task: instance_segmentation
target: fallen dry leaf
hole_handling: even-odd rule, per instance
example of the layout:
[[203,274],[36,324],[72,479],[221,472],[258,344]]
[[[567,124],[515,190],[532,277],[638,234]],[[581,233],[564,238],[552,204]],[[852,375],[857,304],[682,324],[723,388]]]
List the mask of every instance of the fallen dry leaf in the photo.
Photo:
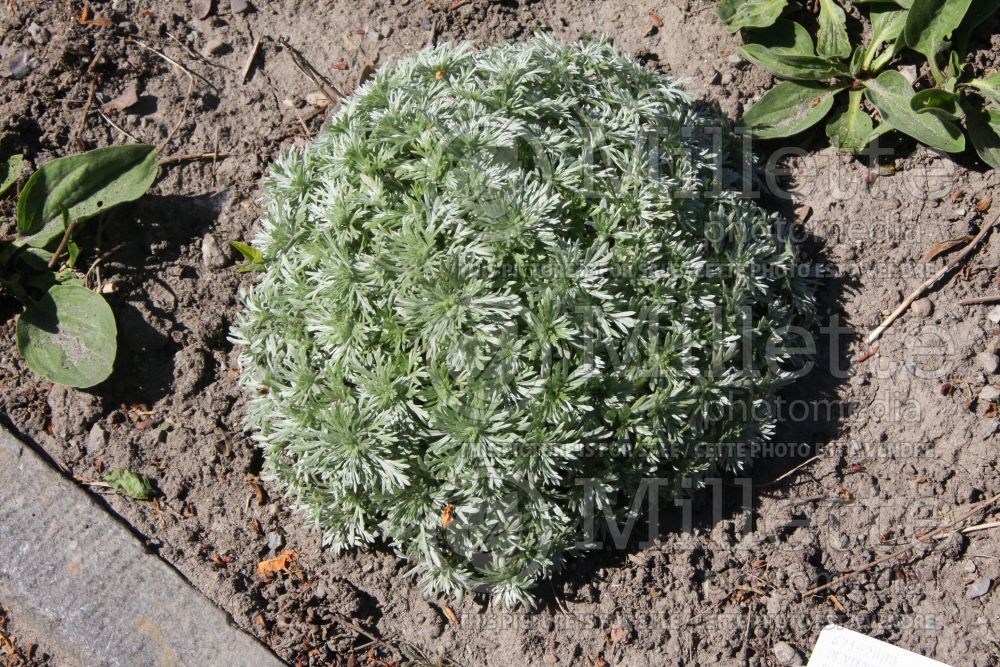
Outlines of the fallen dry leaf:
[[617,625],[611,627],[609,634],[611,642],[616,643],[621,643],[623,644],[628,642],[630,633],[627,629]]
[[860,363],[866,361],[876,354],[877,354],[879,347],[878,345],[875,345],[866,351],[857,355],[854,359],[855,362]]
[[991,208],[992,200],[991,196],[987,195],[978,201],[975,207],[976,211],[980,213],[986,213]]
[[455,509],[453,505],[447,504],[442,512],[441,521],[442,528],[447,529],[453,523],[454,519],[454,511]]
[[285,571],[289,571],[290,567],[294,564],[299,555],[291,549],[286,549],[282,554],[274,558],[268,560],[262,561],[258,564],[258,570],[261,575],[265,576]]
[[138,102],[137,84],[133,81],[128,84],[123,92],[118,96],[102,105],[101,110],[105,112],[120,112],[134,105]]
[[655,27],[660,28],[664,27],[664,23],[660,16],[655,13],[650,13],[649,16],[652,23]]
[[446,603],[442,608],[444,614],[447,618],[450,623],[454,625],[459,625],[459,619],[455,611],[450,608]]
[[924,259],[926,261],[930,261],[947,254],[967,244],[973,237],[969,235],[958,238],[950,239],[935,243],[929,250]]

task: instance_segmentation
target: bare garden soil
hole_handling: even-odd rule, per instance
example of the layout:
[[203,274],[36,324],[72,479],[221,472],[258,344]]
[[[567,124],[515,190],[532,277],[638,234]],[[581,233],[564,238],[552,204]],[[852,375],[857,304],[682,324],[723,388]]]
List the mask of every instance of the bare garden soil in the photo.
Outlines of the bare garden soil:
[[[138,502],[89,484],[115,513],[240,625],[293,665],[365,665],[402,661],[470,665],[802,665],[824,624],[837,623],[953,665],[1000,665],[1000,529],[951,532],[815,596],[802,593],[910,543],[975,503],[1000,493],[1000,421],[979,392],[1000,380],[990,360],[1000,334],[987,306],[957,302],[999,291],[1000,239],[990,238],[964,268],[888,330],[872,355],[862,337],[947,258],[924,261],[932,244],[973,233],[1000,208],[1000,178],[965,155],[953,161],[903,143],[895,147],[891,169],[872,167],[824,147],[822,131],[799,138],[808,152],[785,160],[789,198],[769,201],[789,219],[799,218],[806,252],[824,268],[817,366],[783,395],[775,447],[762,451],[747,478],[710,484],[648,539],[639,525],[628,548],[589,553],[541,588],[539,609],[506,613],[481,598],[426,598],[405,564],[388,549],[333,556],[260,474],[261,458],[241,425],[244,401],[237,383],[237,354],[226,335],[239,309],[238,290],[255,279],[238,271],[228,241],[251,238],[260,215],[261,177],[279,149],[313,137],[328,114],[316,85],[297,68],[283,39],[347,93],[365,72],[436,41],[472,39],[485,44],[548,30],[566,39],[605,34],[647,66],[686,80],[689,93],[735,117],[768,87],[771,78],[735,55],[740,38],[724,31],[713,3],[700,0],[486,2],[259,1],[254,4],[227,0],[97,1],[82,24],[83,3],[66,0],[7,0],[0,12],[0,57],[8,77],[0,83],[1,154],[22,153],[33,166],[77,150],[135,140],[158,145],[165,163],[150,194],[82,232],[83,267],[100,260],[89,279],[105,293],[120,322],[120,351],[114,376],[92,392],[56,387],[30,373],[14,349],[15,300],[0,302],[0,419],[83,485],[116,466],[150,475],[162,493],[157,502]],[[15,641],[28,664],[66,664],[15,618],[0,617],[0,634]],[[989,24],[978,42],[977,67],[992,72],[1000,59],[1000,39]],[[289,549],[298,554],[294,571],[264,579],[257,564]],[[135,103],[105,105],[135,86]],[[958,527],[992,520],[986,511]]]

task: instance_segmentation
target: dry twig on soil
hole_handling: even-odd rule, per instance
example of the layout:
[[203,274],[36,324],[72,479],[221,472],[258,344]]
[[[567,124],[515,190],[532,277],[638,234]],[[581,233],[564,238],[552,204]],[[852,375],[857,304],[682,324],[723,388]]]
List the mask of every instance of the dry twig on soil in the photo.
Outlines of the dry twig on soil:
[[990,223],[985,223],[979,233],[944,267],[923,283],[906,298],[876,329],[872,331],[866,339],[866,344],[870,345],[878,339],[891,324],[895,322],[910,306],[915,301],[922,296],[939,281],[963,263],[972,253],[989,233],[1000,221],[1000,214],[997,214]]
[[909,544],[887,555],[877,559],[862,567],[835,578],[825,584],[813,588],[803,593],[803,598],[811,597],[819,593],[837,586],[855,576],[866,572],[908,553],[920,544],[938,536],[966,520],[975,514],[1000,501],[1000,493],[988,499],[975,503],[973,507],[955,519],[929,532],[919,536]]

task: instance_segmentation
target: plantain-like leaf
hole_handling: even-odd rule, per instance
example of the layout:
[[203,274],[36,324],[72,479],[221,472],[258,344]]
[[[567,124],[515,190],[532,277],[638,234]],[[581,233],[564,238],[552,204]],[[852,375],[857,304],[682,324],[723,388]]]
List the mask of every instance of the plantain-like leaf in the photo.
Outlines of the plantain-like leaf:
[[904,30],[905,41],[909,47],[925,56],[932,67],[936,70],[936,57],[950,38],[954,30],[960,26],[971,4],[971,0],[915,0],[908,12]]
[[839,58],[847,58],[851,53],[852,48],[846,27],[846,15],[842,8],[837,4],[836,0],[819,0],[820,11],[818,21],[819,25],[817,35],[817,51],[820,56]]
[[964,114],[959,104],[959,97],[956,93],[938,88],[931,88],[917,92],[910,100],[910,107],[918,113],[930,113],[944,120],[957,120]]
[[0,195],[3,195],[13,185],[18,181],[23,169],[23,156],[18,154],[11,156],[4,162],[0,166]]
[[796,80],[823,80],[848,73],[838,64],[817,56],[785,55],[758,44],[746,44],[741,49],[743,54],[748,60],[770,72],[780,78]]
[[771,26],[779,17],[787,4],[787,0],[721,0],[718,9],[718,14],[730,32],[735,32],[743,28],[762,27]]
[[876,78],[864,81],[866,98],[879,112],[884,120],[894,128],[929,146],[950,153],[962,152],[965,146],[964,136],[959,128],[949,122],[929,113],[918,113],[909,105],[914,93],[909,83],[897,70],[887,70]]
[[777,84],[763,95],[743,116],[743,122],[752,129],[753,136],[763,139],[786,137],[799,133],[821,121],[832,108],[835,94],[844,88],[833,88],[813,83],[802,83],[786,81]]
[[[904,42],[901,38],[906,22],[907,12],[896,5],[890,4],[879,4],[872,6],[869,16],[872,27],[872,35],[865,54],[864,63],[864,68],[873,71],[877,71],[893,57],[901,49]],[[876,61],[876,56],[884,43],[893,45],[884,51]]]
[[43,247],[62,236],[64,229],[60,211],[65,206],[71,219],[81,221],[108,210],[117,205],[137,199],[148,190],[156,176],[158,163],[155,147],[148,145],[123,145],[102,148],[49,161],[31,176],[20,195],[17,208],[17,228],[21,237],[29,237],[27,244],[36,247]]
[[977,0],[972,10],[966,14],[960,26],[954,31],[952,40],[954,49],[961,53],[967,53],[969,41],[976,28],[1000,9],[1000,0]]
[[1000,169],[1000,109],[981,109],[971,104],[965,104],[966,124],[971,141],[981,159],[995,169]]
[[836,108],[826,126],[826,133],[832,145],[842,150],[848,150],[855,154],[859,153],[868,145],[874,128],[871,117],[864,110],[861,105],[863,96],[863,90],[851,90],[848,96],[847,104]]
[[776,21],[771,27],[747,31],[745,43],[753,43],[767,48],[777,54],[803,56],[815,56],[816,52],[811,33],[799,23],[783,19]]
[[91,387],[105,380],[112,371],[117,349],[117,332],[114,317],[110,307],[102,297],[83,286],[56,284],[40,300],[29,303],[25,311],[18,319],[16,327],[17,347],[31,370],[57,384],[83,388]]
[[984,78],[974,79],[967,84],[975,88],[986,98],[995,104],[1000,105],[1000,70]]

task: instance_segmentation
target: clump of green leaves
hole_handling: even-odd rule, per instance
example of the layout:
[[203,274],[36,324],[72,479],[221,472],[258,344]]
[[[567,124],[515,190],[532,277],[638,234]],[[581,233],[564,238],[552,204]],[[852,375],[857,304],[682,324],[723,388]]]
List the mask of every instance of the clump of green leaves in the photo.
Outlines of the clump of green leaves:
[[[117,351],[117,332],[113,313],[104,298],[87,288],[74,269],[80,251],[73,236],[80,223],[145,194],[155,178],[158,166],[155,149],[145,144],[102,148],[49,161],[29,178],[17,200],[16,236],[0,240],[0,285],[20,300],[25,307],[16,324],[17,347],[33,371],[56,383],[76,387],[92,387],[110,376]],[[20,155],[9,159],[0,184],[0,196],[18,180],[23,165]]]
[[[792,136],[826,119],[826,133],[832,145],[858,154],[878,136],[895,129],[933,148],[954,154],[966,149],[965,131],[981,158],[993,168],[1000,168],[1000,109],[983,105],[1000,105],[1000,73],[975,79],[964,61],[971,32],[1000,7],[995,0],[974,4],[969,0],[900,0],[880,2],[861,0],[852,4],[862,20],[851,19],[837,0],[818,0],[816,15],[788,0],[722,0],[718,13],[731,31],[744,30],[744,56],[784,81],[771,88],[742,118],[758,137],[767,139]],[[908,63],[920,64],[920,57],[929,65],[930,76],[917,81],[918,91],[898,68]],[[784,16],[803,16],[816,26],[813,31]]]
[[[267,471],[297,502],[335,550],[386,540],[414,563],[430,591],[490,591],[505,605],[531,602],[531,587],[561,566],[567,554],[592,548],[599,534],[585,531],[583,516],[597,514],[596,531],[636,513],[630,505],[648,478],[656,478],[672,500],[683,480],[712,469],[737,470],[745,462],[740,447],[766,439],[771,432],[770,402],[775,389],[792,378],[802,341],[789,326],[809,320],[814,303],[790,242],[779,235],[773,218],[725,186],[734,176],[719,160],[719,119],[697,110],[688,96],[671,81],[620,55],[605,40],[568,45],[544,36],[476,51],[469,44],[428,49],[381,71],[340,108],[310,147],[284,153],[270,169],[266,217],[247,261],[264,267],[259,283],[243,295],[246,308],[234,330],[249,400],[247,422],[265,453]],[[722,147],[729,158],[733,137],[727,129]]]

